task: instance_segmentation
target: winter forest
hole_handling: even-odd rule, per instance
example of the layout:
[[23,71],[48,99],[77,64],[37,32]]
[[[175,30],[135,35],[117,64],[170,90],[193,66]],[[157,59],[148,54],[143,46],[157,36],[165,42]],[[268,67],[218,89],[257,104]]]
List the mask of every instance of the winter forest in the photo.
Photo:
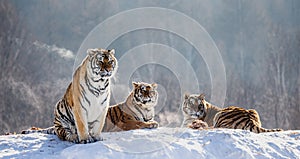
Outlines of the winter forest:
[[[206,100],[221,107],[233,105],[249,109],[257,109],[264,128],[300,129],[300,124],[297,119],[300,114],[300,0],[277,0],[255,1],[236,0],[224,1],[195,1],[173,0],[161,1],[157,0],[151,1],[133,0],[129,1],[107,0],[103,1],[93,0],[44,0],[40,1],[32,0],[1,0],[0,5],[0,91],[0,135],[9,132],[19,132],[32,126],[43,127],[53,126],[53,110],[56,103],[64,94],[67,87],[72,78],[73,71],[81,61],[80,56],[86,52],[78,52],[87,35],[98,25],[105,21],[113,18],[120,13],[138,8],[142,9],[148,7],[174,10],[197,23],[209,35],[220,55],[214,59],[207,60],[204,56],[207,50],[199,50],[195,48],[196,44],[172,31],[154,28],[140,28],[126,32],[119,36],[110,43],[107,49],[115,49],[117,58],[120,62],[119,71],[128,69],[129,79],[124,81],[124,77],[121,72],[113,81],[111,104],[123,101],[130,91],[132,81],[156,82],[158,86],[159,98],[155,119],[161,126],[170,127],[180,126],[183,119],[181,107],[184,92],[206,94]],[[213,71],[209,66],[220,65],[220,60],[226,75],[224,79],[217,79],[217,83],[224,86],[212,84],[216,79],[211,75]],[[96,35],[100,38],[93,41],[103,48],[105,39],[116,31],[113,27],[107,26],[103,28],[107,33]],[[191,35],[197,32],[182,21],[178,21],[177,28],[184,33]],[[121,28],[131,24],[147,22],[147,18],[143,20],[129,17],[124,17],[130,19],[125,23],[112,23]],[[153,61],[137,67],[128,67],[142,60],[152,59]],[[172,27],[172,23],[163,21],[157,16],[157,23]],[[162,62],[170,62],[172,67],[168,67]],[[140,51],[138,56],[133,56],[135,51]],[[164,46],[158,50],[156,46]],[[171,59],[167,54],[174,55]],[[201,42],[202,37],[197,37]],[[178,71],[181,76],[176,75]]]

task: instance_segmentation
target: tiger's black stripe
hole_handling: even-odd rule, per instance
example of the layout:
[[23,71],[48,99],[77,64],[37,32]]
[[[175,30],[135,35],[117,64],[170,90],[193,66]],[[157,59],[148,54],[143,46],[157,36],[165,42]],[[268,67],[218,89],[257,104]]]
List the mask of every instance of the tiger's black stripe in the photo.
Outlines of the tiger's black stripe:
[[256,132],[258,132],[259,134],[260,130],[259,127],[256,126],[255,129],[256,127]]
[[82,91],[81,95],[83,96],[85,101],[87,102],[89,106],[91,105],[90,100],[87,98],[85,89],[84,88],[80,83],[80,86]]
[[109,94],[107,94],[107,95],[103,101],[100,103],[103,104],[107,101]]
[[[109,84],[109,80],[107,78],[106,81],[105,80],[104,85]],[[102,80],[102,82],[103,82],[103,81]]]
[[[70,118],[72,118],[70,116],[66,116],[62,113],[60,109],[57,109],[57,110],[59,114],[60,118],[66,121],[71,122]],[[66,109],[65,106],[64,108]],[[60,103],[60,105],[61,105],[61,104]]]
[[140,101],[139,97],[138,99],[139,91],[137,88],[134,92],[134,97],[136,101]]
[[105,86],[103,87],[105,88],[100,88],[100,91],[107,90],[105,89],[109,86],[109,82],[106,82]]
[[129,109],[132,113],[133,114],[135,119],[137,120],[141,120],[140,119],[136,113],[137,112],[134,112],[130,107]]
[[91,129],[93,128],[95,123],[98,122],[99,122],[99,120],[95,120],[91,122],[88,122],[88,128]]
[[114,119],[114,115],[112,113],[112,109],[109,109],[108,112],[110,116],[109,116],[112,123],[115,124],[116,124],[117,120]]
[[108,111],[108,115],[107,116],[108,118],[114,125],[120,121],[122,122],[126,122],[125,120],[125,116],[123,111],[122,111],[120,107],[116,106],[114,107],[110,107]]
[[[246,118],[248,121],[249,119],[249,117],[245,116],[244,112],[240,110],[238,112],[238,109],[233,109],[235,110],[231,110],[226,113],[222,114],[218,119],[220,122],[221,123],[217,122],[215,126],[217,127],[221,126],[222,127],[231,127],[229,126],[234,125],[234,127],[238,127],[237,123],[235,123],[239,120],[237,119]],[[224,111],[226,110],[225,108]]]
[[[236,122],[234,128],[235,129],[237,129],[238,126],[243,123],[248,122],[249,122],[249,119],[247,118],[243,118],[241,119],[239,120],[241,121]],[[246,128],[244,125],[244,130]]]
[[136,104],[135,106],[134,106],[137,111],[142,115],[142,119],[144,120],[145,119],[145,115],[139,108],[139,106],[138,108]]
[[245,123],[245,129],[250,130],[249,126],[250,128],[251,125],[249,124],[251,124],[248,120],[246,125]]
[[101,81],[102,82],[105,80],[102,78],[97,79],[99,80],[92,79],[92,81],[97,83],[97,82]]
[[252,109],[248,110],[241,108],[232,106],[224,109],[219,112],[215,115],[214,122],[214,127],[217,128],[225,128],[240,129],[249,130],[256,133],[266,132],[283,131],[280,129],[266,129],[261,127],[261,123],[258,114],[255,110]]
[[237,122],[238,120],[239,119],[244,118],[251,119],[247,116],[244,115],[246,114],[241,114],[243,113],[237,115],[234,117],[230,117],[232,118],[228,117],[225,119],[231,119],[233,123]]
[[113,109],[114,114],[116,118],[116,119],[114,120],[119,121],[119,117],[121,117],[118,115],[121,115],[117,113],[120,112],[115,109]]
[[67,120],[73,125],[75,125],[75,123],[72,112],[71,111],[69,108],[66,108],[66,112],[69,119]]
[[225,118],[232,118],[238,115],[239,114],[241,113],[237,111],[233,111],[229,110],[227,111],[225,108],[224,112],[225,111],[227,112],[222,113],[222,115],[218,118],[222,118],[220,119]]
[[100,90],[99,90],[93,86],[91,84],[87,76],[87,73],[85,76],[85,83],[87,86],[90,92],[92,92],[97,98],[100,94]]
[[121,122],[126,123],[127,122],[123,111],[118,107],[117,106],[116,110],[117,108],[120,113],[120,120]]
[[87,116],[88,116],[88,112],[86,108],[84,106],[82,102],[78,96],[78,99],[80,103],[81,108],[85,111]]
[[99,69],[101,68],[96,65],[96,61],[95,57],[93,57],[89,60],[91,61],[90,64],[90,65],[92,69],[93,73],[98,75],[98,72],[93,71],[97,68]]
[[250,131],[253,131],[254,126],[255,127],[253,123],[250,127]]

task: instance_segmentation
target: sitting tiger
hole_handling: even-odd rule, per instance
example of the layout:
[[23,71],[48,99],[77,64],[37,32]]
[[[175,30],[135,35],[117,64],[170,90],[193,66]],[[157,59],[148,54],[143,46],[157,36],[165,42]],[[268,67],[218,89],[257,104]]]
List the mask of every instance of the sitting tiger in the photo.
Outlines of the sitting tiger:
[[110,107],[107,114],[105,124],[103,130],[105,132],[111,132],[137,129],[144,128],[158,128],[158,123],[153,120],[154,116],[154,107],[156,106],[158,97],[158,93],[156,89],[158,84],[154,83],[152,84],[144,83],[139,83],[133,82],[133,89],[132,91],[124,102]]
[[117,61],[114,56],[115,50],[95,49],[88,49],[86,58],[82,62],[80,66],[76,70],[73,76],[72,82],[69,85],[63,97],[56,105],[54,111],[55,118],[54,123],[54,127],[43,129],[33,127],[31,130],[26,130],[21,133],[25,134],[35,132],[40,132],[52,134],[56,134],[61,140],[65,140],[76,143],[87,143],[94,142],[101,139],[100,135],[102,131],[109,106],[110,94],[110,79],[115,73],[117,69]]
[[184,100],[182,108],[184,115],[184,120],[183,125],[186,127],[195,120],[202,120],[208,124],[208,126],[216,128],[221,128],[240,129],[249,130],[256,133],[269,132],[282,131],[282,129],[266,129],[261,127],[261,122],[258,114],[255,110],[251,109],[247,110],[243,108],[232,106],[223,109],[206,102],[204,94],[197,95],[195,94],[191,95],[185,94]]
[[[133,82],[133,89],[125,101],[116,105],[109,107],[104,126],[102,132],[109,132],[124,131],[136,129],[147,128],[158,128],[158,123],[153,120],[154,116],[154,107],[156,106],[158,97],[157,84],[139,83]],[[54,127],[46,128],[48,129],[44,129],[33,127],[29,130],[23,131],[23,134],[36,132],[50,134],[55,134]]]

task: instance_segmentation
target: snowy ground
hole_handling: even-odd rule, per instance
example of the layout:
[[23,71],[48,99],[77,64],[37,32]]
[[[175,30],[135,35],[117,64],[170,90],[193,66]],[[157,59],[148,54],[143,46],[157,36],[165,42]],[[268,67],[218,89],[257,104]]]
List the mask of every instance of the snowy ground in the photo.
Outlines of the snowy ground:
[[209,158],[283,158],[300,158],[300,130],[271,133],[257,134],[241,130],[218,129],[210,130],[194,130],[182,128],[162,128],[150,130],[137,130],[113,133],[103,133],[104,141],[88,144],[75,144],[64,141],[60,141],[55,135],[39,134],[16,135],[0,136],[0,158],[54,158],[88,158],[90,159],[95,158],[131,158],[172,158],[176,159]]

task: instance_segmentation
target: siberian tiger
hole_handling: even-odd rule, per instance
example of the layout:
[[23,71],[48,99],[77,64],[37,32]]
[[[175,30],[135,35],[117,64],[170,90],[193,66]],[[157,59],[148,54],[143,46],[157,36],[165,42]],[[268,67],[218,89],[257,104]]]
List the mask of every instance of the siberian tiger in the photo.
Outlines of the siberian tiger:
[[25,134],[35,132],[40,132],[52,134],[56,134],[61,140],[65,140],[77,143],[88,143],[97,141],[101,139],[100,135],[103,128],[108,108],[109,108],[110,92],[110,79],[115,73],[117,69],[117,61],[114,56],[115,50],[93,49],[87,49],[88,54],[81,64],[76,70],[73,76],[72,82],[69,85],[63,97],[56,105],[54,111],[55,118],[54,122],[54,126],[46,129],[34,128],[34,127],[30,130],[26,130],[21,133]]
[[215,128],[221,128],[240,129],[249,130],[256,133],[269,132],[282,131],[282,129],[266,129],[261,127],[261,122],[258,114],[255,110],[251,109],[247,110],[246,109],[234,106],[231,106],[223,109],[212,105],[205,100],[204,94],[196,95],[189,95],[185,94],[185,99],[183,103],[183,112],[185,117],[184,120],[184,126],[188,126],[188,124],[192,123],[195,119],[200,120],[207,122],[208,126],[211,126]]
[[133,82],[133,89],[125,101],[116,105],[110,107],[107,114],[105,124],[103,130],[105,132],[109,132],[138,129],[143,128],[158,128],[158,123],[153,120],[154,116],[154,107],[156,106],[158,97],[158,93],[156,89],[158,84],[154,83],[152,84],[144,83],[139,83]]

